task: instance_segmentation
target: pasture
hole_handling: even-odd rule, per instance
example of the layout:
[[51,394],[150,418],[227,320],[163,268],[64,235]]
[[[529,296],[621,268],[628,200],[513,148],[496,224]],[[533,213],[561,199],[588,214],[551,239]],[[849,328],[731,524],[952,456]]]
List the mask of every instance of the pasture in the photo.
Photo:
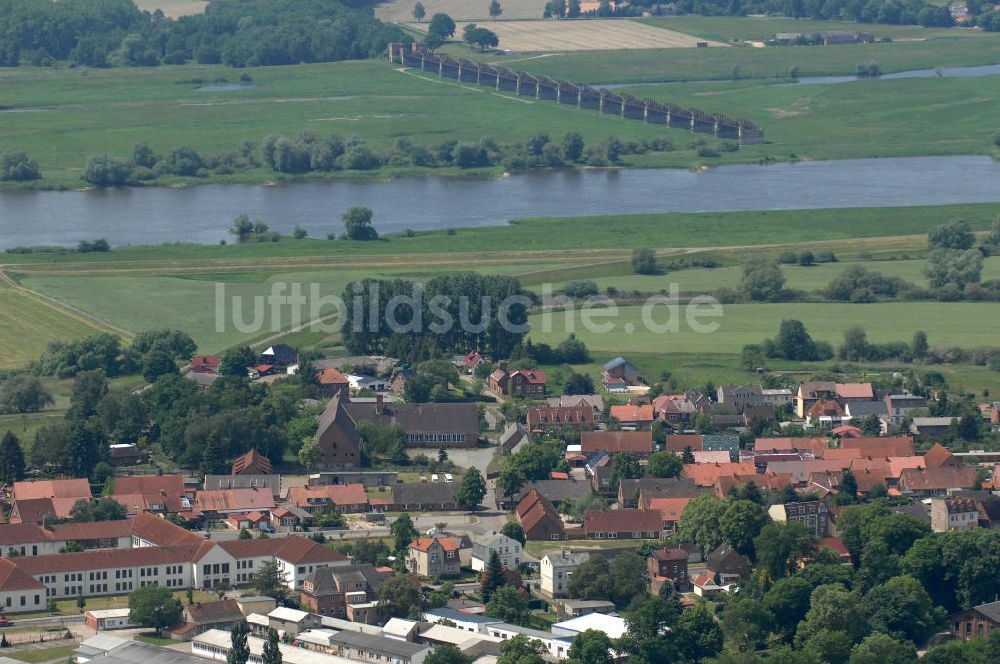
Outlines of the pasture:
[[[694,48],[701,39],[684,33],[631,21],[616,19],[595,19],[571,21],[533,20],[529,21],[502,21],[487,23],[479,23],[496,33],[499,39],[499,48],[517,53],[545,51],[581,51],[686,48]],[[419,24],[411,23],[408,27],[419,30],[426,30],[426,23]],[[467,23],[458,23],[455,35],[460,36]],[[720,42],[712,46],[724,46]]]
[[[719,327],[710,333],[699,333],[686,323],[684,306],[680,307],[678,331],[657,332],[643,321],[643,306],[618,306],[615,311],[604,309],[605,316],[593,318],[594,322],[612,325],[606,333],[586,328],[580,311],[575,311],[571,317],[561,310],[552,312],[547,318],[541,313],[530,316],[532,341],[556,345],[573,332],[592,352],[618,354],[623,352],[704,354],[739,354],[744,345],[757,343],[776,335],[781,321],[787,319],[801,320],[815,340],[840,345],[844,331],[853,326],[865,328],[871,342],[910,341],[913,331],[921,329],[927,333],[932,347],[988,347],[996,344],[995,327],[1000,324],[1000,303],[889,302],[876,304],[788,303],[721,304],[721,316],[699,319],[705,324],[716,323]],[[655,324],[667,326],[671,315],[663,304],[649,309],[648,315]]]
[[14,289],[0,281],[0,369],[21,368],[37,358],[46,348],[49,342],[55,340],[70,341],[94,334],[103,330],[83,317]]

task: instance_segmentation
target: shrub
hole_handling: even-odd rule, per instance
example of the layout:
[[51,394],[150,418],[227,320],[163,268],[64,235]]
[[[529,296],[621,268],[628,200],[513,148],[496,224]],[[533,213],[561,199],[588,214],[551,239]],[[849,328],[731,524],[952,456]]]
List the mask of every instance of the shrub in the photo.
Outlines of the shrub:
[[646,248],[635,248],[631,258],[631,266],[634,273],[639,274],[655,274],[657,270],[655,253],[652,249]]
[[15,181],[26,181],[35,180],[40,178],[40,174],[37,163],[28,157],[27,153],[20,151],[6,151],[0,154],[0,180]]
[[131,174],[131,165],[124,160],[102,154],[89,157],[86,163],[82,176],[83,180],[96,186],[102,187],[123,185],[128,181]]
[[594,281],[588,280],[575,280],[567,283],[564,288],[564,293],[571,298],[584,298],[598,294],[598,286]]

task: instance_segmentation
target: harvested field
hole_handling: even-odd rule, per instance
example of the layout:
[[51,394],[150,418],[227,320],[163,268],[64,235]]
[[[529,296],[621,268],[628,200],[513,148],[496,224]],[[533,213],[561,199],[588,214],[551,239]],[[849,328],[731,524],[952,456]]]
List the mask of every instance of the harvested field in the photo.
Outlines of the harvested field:
[[202,13],[207,5],[209,0],[133,0],[136,5],[140,10],[154,12],[158,9],[162,10],[165,16],[173,18]]
[[[425,22],[436,13],[442,12],[447,14],[457,21],[477,21],[490,19],[488,12],[489,0],[422,0],[426,13]],[[546,0],[501,0],[503,12],[501,18],[506,20],[523,19],[541,19]],[[378,19],[396,22],[413,22],[412,10],[416,0],[390,0],[375,6],[375,14]],[[157,0],[147,0],[153,2]]]
[[[612,19],[596,20],[569,21],[539,20],[531,21],[500,21],[480,24],[495,32],[499,38],[499,48],[508,51],[523,52],[643,49],[695,47],[700,39],[693,36],[632,21]],[[426,31],[426,24],[408,23],[409,27]],[[457,23],[456,36],[460,36],[466,23]],[[712,46],[723,46],[720,42]]]

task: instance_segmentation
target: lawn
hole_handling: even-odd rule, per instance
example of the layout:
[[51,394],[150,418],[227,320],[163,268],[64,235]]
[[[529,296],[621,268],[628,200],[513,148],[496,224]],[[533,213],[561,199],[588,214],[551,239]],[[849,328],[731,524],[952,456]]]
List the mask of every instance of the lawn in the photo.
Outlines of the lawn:
[[[466,46],[449,46],[448,51],[471,59],[493,62],[538,75],[589,84],[637,82],[731,80],[734,66],[738,64],[742,78],[788,79],[791,67],[797,67],[800,76],[837,75],[855,74],[859,64],[877,61],[884,73],[940,67],[984,65],[1000,63],[1000,34],[954,31],[955,38],[942,38],[919,42],[902,42],[830,47],[719,48],[695,49],[678,48],[624,51],[577,51],[536,57],[519,54],[479,54]],[[875,29],[890,26],[866,26]],[[656,19],[670,22],[676,19]]]
[[134,637],[135,640],[152,645],[159,646],[167,646],[182,643],[182,641],[167,637],[158,637],[155,632],[149,632],[138,634]]
[[[643,321],[643,306],[620,306],[614,316],[609,308],[601,311],[604,316],[593,318],[588,330],[578,310],[568,322],[562,311],[554,312],[547,327],[542,313],[530,317],[532,341],[558,344],[572,331],[593,351],[616,354],[624,352],[697,354],[702,353],[738,354],[744,345],[757,343],[776,335],[780,322],[785,319],[800,319],[815,339],[840,345],[845,330],[853,326],[865,327],[871,342],[909,341],[915,329],[925,330],[933,348],[953,347],[974,348],[996,346],[995,328],[1000,324],[1000,303],[891,302],[876,304],[805,303],[765,303],[721,305],[722,313],[720,317],[699,319],[701,324],[718,324],[713,332],[696,332],[687,321],[684,306],[672,319],[678,323],[676,332],[651,330]],[[664,304],[650,309],[651,321],[664,331],[672,317]],[[611,324],[611,330],[604,332],[598,331],[593,324]]]
[[71,658],[78,646],[75,644],[58,647],[29,650],[17,652],[5,653],[6,656],[29,664],[38,664],[42,662]]

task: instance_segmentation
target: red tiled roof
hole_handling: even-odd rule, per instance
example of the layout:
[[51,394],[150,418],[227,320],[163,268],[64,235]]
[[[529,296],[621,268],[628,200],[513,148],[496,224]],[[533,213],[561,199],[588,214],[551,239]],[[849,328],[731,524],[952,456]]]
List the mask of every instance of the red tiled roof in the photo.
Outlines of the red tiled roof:
[[200,369],[218,369],[222,363],[218,356],[206,355],[200,355],[192,358],[191,362],[192,368],[196,371]]
[[850,383],[842,384],[838,383],[835,387],[835,391],[838,398],[869,399],[874,401],[874,395],[872,385],[865,383]]
[[431,545],[435,542],[441,545],[442,549],[446,551],[457,551],[461,548],[459,544],[454,538],[448,537],[436,537],[428,538],[417,538],[410,543],[409,548],[415,549],[419,551],[426,552]]
[[935,443],[927,452],[923,457],[926,468],[938,468],[947,465],[960,465],[960,463],[956,462],[953,454],[939,443]]
[[203,538],[196,534],[155,515],[147,513],[140,513],[130,520],[132,535],[160,546],[196,545],[202,543]]
[[14,563],[6,559],[0,559],[0,591],[4,592],[30,590],[40,590],[45,588],[46,586],[36,580]]
[[332,367],[329,367],[324,369],[316,374],[318,382],[323,385],[338,385],[349,384],[348,380],[344,374],[336,368]]
[[720,476],[716,481],[714,487],[717,496],[724,499],[731,493],[734,488],[742,484],[751,483],[758,487],[773,491],[777,491],[793,484],[792,474],[786,473],[776,473],[769,472],[762,474],[737,474]]
[[13,483],[13,497],[15,501],[49,498],[76,499],[92,497],[88,479],[76,479],[19,481]]
[[960,488],[974,488],[977,479],[975,467],[969,466],[957,467],[945,466],[940,468],[914,469],[904,469],[901,473],[899,482],[901,488],[912,491],[927,490],[942,490]]
[[807,413],[808,417],[844,417],[844,410],[838,402],[831,400],[826,400],[820,399],[813,404],[809,409]]
[[252,448],[244,454],[235,459],[232,466],[232,475],[253,474],[259,474],[266,475],[273,474],[273,468],[270,460],[259,452],[256,448]]
[[702,450],[702,436],[699,434],[676,434],[666,436],[666,449],[679,454],[683,453],[686,447],[690,447],[692,451],[698,451]]
[[363,484],[355,483],[353,484],[294,487],[289,488],[286,501],[300,508],[312,507],[325,504],[329,500],[329,504],[346,506],[367,505],[368,501]]
[[661,512],[662,521],[675,521],[679,519],[688,503],[690,502],[691,498],[654,498],[649,501],[649,509]]
[[[181,498],[186,492],[181,474],[169,475],[119,476],[115,478],[114,491],[113,497],[131,510],[136,503],[141,509],[145,509],[149,505],[164,504],[167,512],[177,513],[181,511]],[[132,499],[136,495],[143,497],[145,505]],[[124,497],[131,499],[131,504],[125,504]]]
[[859,438],[846,438],[841,440],[840,445],[841,449],[852,449],[861,450],[863,456],[880,456],[884,457],[895,456],[913,456],[913,441],[911,437],[887,437],[883,438],[863,437]]
[[809,451],[818,456],[822,456],[822,454],[828,447],[826,438],[793,437],[777,437],[775,438],[757,438],[754,445],[755,451],[762,452],[766,452],[791,451],[795,450],[802,451]]
[[[201,545],[182,545],[173,547],[163,547],[159,546],[119,549],[96,550],[73,553],[18,557],[16,565],[28,574],[40,574],[99,569],[120,568],[147,565],[182,563],[192,561],[198,553]],[[206,541],[205,545],[213,544]]]
[[684,476],[693,479],[696,485],[708,487],[714,485],[720,476],[735,475],[752,475],[756,473],[756,468],[753,462],[741,462],[737,463],[693,464],[684,464]]
[[217,544],[230,554],[237,558],[246,558],[271,556],[285,560],[293,564],[328,562],[337,562],[347,560],[347,556],[341,553],[296,535],[291,535],[284,538],[276,538],[261,540],[232,540],[221,542]]
[[544,385],[546,382],[546,376],[544,371],[536,369],[532,370],[517,370],[510,373],[508,377],[512,378],[517,375],[523,376],[529,384],[539,384]]
[[610,409],[610,416],[622,422],[651,422],[654,418],[653,406],[651,404],[637,405],[626,404],[624,405],[613,405]]
[[583,453],[595,453],[601,451],[606,451],[613,453],[628,451],[633,453],[648,454],[653,451],[653,440],[651,431],[593,431],[581,433],[581,448]]
[[664,547],[660,549],[655,549],[650,552],[649,556],[657,560],[665,561],[678,560],[682,560],[686,561],[688,558],[688,554],[684,549]]
[[844,425],[832,429],[832,433],[837,436],[846,437],[860,437],[863,435],[863,431],[857,427],[849,425]]
[[274,508],[274,497],[269,489],[228,489],[223,490],[197,491],[193,507],[202,512],[235,511],[244,511]]
[[565,472],[552,471],[550,474],[550,479],[557,480],[569,480],[569,474]]
[[662,530],[663,520],[659,511],[634,509],[621,509],[619,510],[587,510],[584,514],[584,529],[585,533],[608,532],[628,533],[641,532],[658,532]]

